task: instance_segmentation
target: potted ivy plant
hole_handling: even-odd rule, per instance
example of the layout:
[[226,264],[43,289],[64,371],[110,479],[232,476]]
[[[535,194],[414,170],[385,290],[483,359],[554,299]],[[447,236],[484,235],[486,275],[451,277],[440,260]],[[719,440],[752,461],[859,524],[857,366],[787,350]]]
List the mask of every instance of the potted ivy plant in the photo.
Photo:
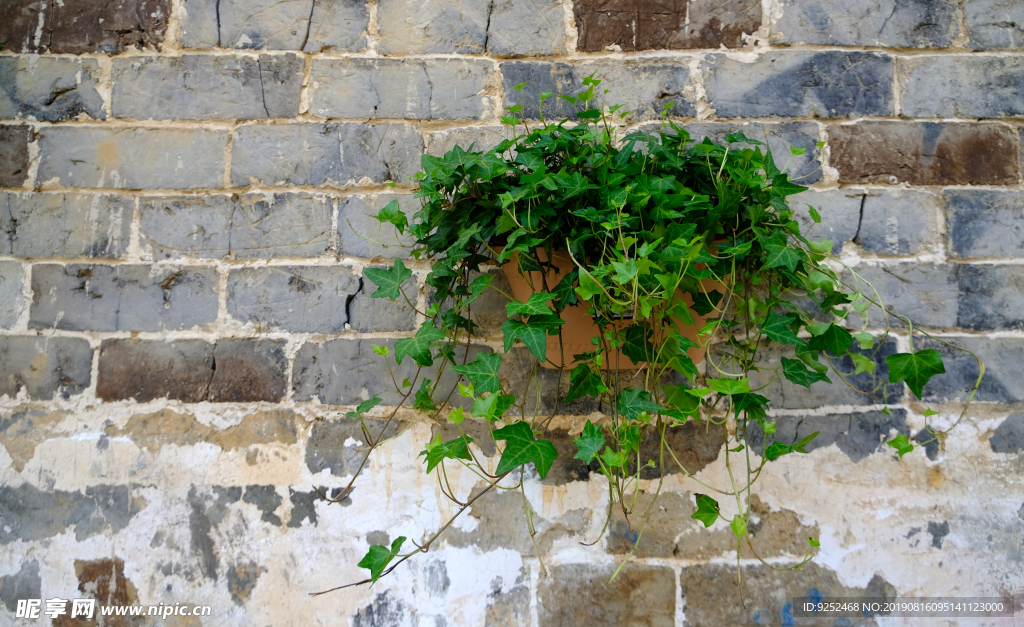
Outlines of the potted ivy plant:
[[[374,582],[417,553],[426,551],[454,520],[494,487],[522,489],[527,476],[546,477],[558,453],[544,435],[554,415],[579,398],[598,400],[604,419],[585,422],[573,455],[609,481],[608,516],[617,508],[632,519],[640,543],[670,459],[690,477],[665,435],[692,420],[723,433],[729,485],[699,487],[736,501],[737,514],[726,520],[737,538],[758,555],[747,530],[751,507],[751,486],[781,456],[804,452],[817,433],[795,442],[777,440],[768,398],[758,392],[775,381],[805,387],[838,379],[872,393],[903,381],[919,399],[930,377],[945,371],[940,353],[931,348],[887,355],[888,382],[873,373],[893,315],[912,337],[921,333],[909,319],[889,311],[869,283],[830,255],[832,243],[803,231],[788,198],[806,189],[790,180],[763,143],[735,132],[724,143],[694,142],[685,129],[666,119],[657,133],[633,131],[619,138],[615,120],[620,108],[598,104],[600,80],[590,76],[577,96],[561,96],[577,109],[576,120],[526,122],[519,106],[508,107],[509,138],[488,152],[456,147],[442,157],[425,155],[417,181],[422,207],[410,220],[393,201],[375,217],[416,240],[410,258],[430,266],[424,283],[434,294],[415,335],[374,349],[390,370],[401,402],[389,411],[380,434],[363,427],[372,454],[401,406],[410,404],[428,420],[453,426],[460,436],[426,442],[421,453],[425,473],[437,473],[442,492],[458,506],[453,518],[409,547],[404,537],[371,548],[359,563],[370,577],[353,585]],[[508,320],[501,327],[504,352],[525,345],[539,367],[556,368],[569,385],[540,416],[499,377],[503,353],[469,350],[476,331],[471,306],[491,286],[494,265],[500,266],[516,288],[507,305]],[[389,268],[364,270],[377,287],[372,297],[416,302],[401,290],[413,273],[400,258]],[[485,421],[500,455],[496,465],[481,455],[461,424],[470,418]],[[462,498],[448,485],[445,464],[462,464],[478,475],[482,489]],[[693,517],[709,527],[722,516],[716,497],[698,493]],[[641,469],[651,466],[659,476],[645,509],[635,505]],[[867,310],[877,308],[887,321],[883,333],[868,333]],[[901,457],[915,447],[903,434],[888,442]],[[382,401],[376,395],[347,415],[356,420]],[[654,437],[657,460],[641,454],[640,442]],[[766,366],[761,358],[768,349],[782,354],[776,366]],[[400,382],[396,371],[415,362],[413,374]],[[805,558],[796,568],[812,558],[817,541],[810,537]],[[359,472],[333,500],[347,497]],[[531,511],[524,494],[524,520],[532,528]],[[849,363],[856,372],[845,373],[837,362]]]

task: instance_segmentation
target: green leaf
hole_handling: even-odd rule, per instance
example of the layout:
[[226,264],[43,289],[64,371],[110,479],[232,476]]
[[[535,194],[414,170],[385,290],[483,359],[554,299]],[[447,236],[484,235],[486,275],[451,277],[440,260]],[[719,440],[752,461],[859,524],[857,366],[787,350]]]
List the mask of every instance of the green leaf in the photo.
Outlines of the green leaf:
[[640,388],[626,388],[620,394],[618,400],[618,411],[626,420],[633,420],[638,418],[641,413],[655,414],[665,408],[650,400],[650,394]]
[[465,416],[463,408],[459,406],[449,413],[448,418],[449,421],[459,426],[464,420]]
[[812,441],[818,436],[820,432],[816,431],[800,440],[791,446],[793,450],[802,453],[807,454],[807,451],[803,448]]
[[791,453],[794,449],[790,446],[779,442],[774,442],[764,450],[764,456],[770,461],[774,461],[784,455]]
[[731,395],[751,392],[749,385],[749,379],[744,378],[739,380],[719,378],[721,379],[707,379],[708,385],[712,390],[721,394]]
[[855,336],[862,350],[869,350],[873,347],[874,341],[874,337],[869,333],[865,331],[861,331],[853,335]]
[[703,523],[705,528],[709,528],[719,517],[719,505],[716,500],[709,496],[697,493],[696,498],[697,509],[690,517],[696,519]]
[[596,399],[607,389],[599,375],[595,374],[589,364],[585,363],[576,366],[573,370],[570,376],[570,385],[564,402],[568,404],[584,396],[590,396]]
[[515,301],[510,302],[506,304],[507,315],[512,316],[518,314],[526,315],[549,314],[553,313],[547,302],[552,299],[553,295],[547,292],[541,292],[536,294],[532,294],[526,303]]
[[738,417],[742,411],[746,411],[748,418],[760,421],[767,415],[769,401],[766,397],[753,393],[742,393],[730,396],[735,417]]
[[621,348],[621,352],[632,361],[637,364],[651,360],[654,357],[655,349],[653,345],[649,340],[653,335],[649,325],[643,322],[639,322],[631,326],[626,330],[624,340]]
[[368,553],[359,561],[358,566],[370,570],[371,576],[371,586],[378,580],[389,563],[398,555],[402,545],[406,541],[406,537],[400,536],[392,542],[390,550],[386,547],[381,545],[370,545]]
[[817,372],[810,369],[799,359],[790,359],[783,357],[781,361],[783,366],[783,373],[786,379],[795,384],[803,386],[810,389],[811,384],[819,381],[832,382],[826,374]]
[[797,156],[805,154],[806,150],[806,148],[796,148],[795,146],[791,146],[790,148],[792,155]]
[[381,356],[385,356],[390,355],[391,351],[388,347],[381,345],[373,345],[373,349],[376,354]]
[[737,514],[730,523],[730,527],[737,537],[743,537],[746,533],[747,522],[745,517]]
[[432,322],[428,320],[422,325],[413,338],[403,338],[395,342],[394,349],[396,362],[400,365],[406,355],[413,358],[419,366],[429,367],[434,363],[429,349],[434,343],[443,339],[444,335],[443,331],[434,326]]
[[849,353],[856,367],[854,374],[865,372],[873,373],[876,366],[876,363],[866,356],[858,353]]
[[940,412],[928,408],[924,411],[924,415],[926,418],[931,416],[938,415],[939,415]]
[[588,419],[580,437],[575,439],[574,443],[579,450],[573,458],[582,460],[585,463],[589,464],[600,451],[606,443],[605,439],[601,432],[600,428],[592,424]]
[[693,305],[690,306],[698,315],[705,316],[715,309],[718,303],[722,300],[723,296],[720,292],[714,290],[707,293],[700,291],[691,294]]
[[809,211],[810,216],[815,223],[821,223],[821,217],[818,211],[812,206],[808,205]]
[[426,456],[425,463],[427,463],[427,475],[444,459],[456,459],[473,460],[469,452],[468,445],[472,440],[471,436],[465,435],[446,442],[441,442],[441,435],[439,432],[432,442],[428,444],[425,450],[420,453],[421,456]]
[[592,278],[589,274],[581,274],[579,278],[579,285],[576,289],[576,292],[583,301],[588,301],[594,296],[602,293],[603,291],[599,283]]
[[546,361],[547,337],[546,329],[539,325],[530,325],[521,321],[510,319],[500,326],[504,334],[504,349],[507,353],[514,345],[517,340],[522,341],[536,358],[542,361]]
[[532,429],[527,422],[521,420],[493,432],[494,440],[503,440],[507,444],[494,474],[502,475],[526,463],[533,462],[541,479],[545,478],[553,462],[557,456],[557,452],[552,443],[546,440],[536,440]]
[[914,449],[914,445],[910,444],[909,440],[905,434],[898,434],[895,438],[887,443],[887,445],[897,450],[900,459],[902,459],[903,455],[910,452]]
[[392,201],[379,211],[375,218],[382,223],[392,223],[397,229],[399,233],[404,233],[408,223],[406,214],[400,210],[397,199]]
[[920,399],[924,385],[928,382],[933,375],[946,373],[941,355],[936,349],[925,349],[912,353],[899,353],[888,356],[885,361],[889,369],[889,382],[905,381],[913,393]]
[[364,275],[377,285],[378,289],[371,294],[371,298],[385,298],[396,301],[401,295],[401,284],[412,277],[412,272],[406,268],[400,257],[390,269],[364,268]]
[[378,395],[374,395],[373,397],[359,404],[354,412],[347,412],[345,416],[350,418],[357,417],[361,414],[366,412],[382,402],[382,400]]
[[764,246],[767,253],[763,268],[768,269],[781,267],[785,268],[791,272],[795,271],[797,265],[805,256],[803,252],[784,244],[770,243]]
[[437,407],[434,403],[431,394],[431,379],[424,379],[414,397],[413,408],[425,412],[432,411],[436,411]]
[[787,315],[781,315],[773,311],[768,316],[764,323],[762,323],[761,328],[765,335],[770,339],[780,343],[801,346],[805,344],[792,330],[792,324],[798,320],[795,316]]
[[506,395],[494,393],[485,397],[481,396],[474,399],[474,405],[471,411],[472,416],[483,418],[492,422],[499,419],[510,406],[514,403],[515,397],[511,395]]
[[808,343],[809,350],[829,351],[838,356],[842,354],[853,342],[853,336],[845,329],[833,323],[824,332],[812,338]]
[[502,355],[495,353],[480,352],[474,361],[461,366],[453,366],[452,369],[455,373],[463,375],[473,382],[475,391],[479,394],[499,391],[500,383],[497,373],[502,363]]
[[816,254],[825,255],[831,254],[833,247],[833,243],[826,238],[818,242],[808,240],[807,245],[810,250]]
[[809,545],[812,547],[820,547],[820,541],[817,540],[812,537],[808,536]]
[[628,461],[628,454],[623,451],[614,451],[607,447],[600,456],[605,465],[611,468],[624,468]]

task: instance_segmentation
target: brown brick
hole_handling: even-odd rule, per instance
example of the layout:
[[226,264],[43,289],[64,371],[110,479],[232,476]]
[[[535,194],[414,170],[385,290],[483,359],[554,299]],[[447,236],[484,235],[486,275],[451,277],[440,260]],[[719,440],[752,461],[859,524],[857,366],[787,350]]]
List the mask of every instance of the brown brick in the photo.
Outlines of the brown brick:
[[170,10],[170,0],[117,0],[113,2],[97,2],[93,0],[66,0],[57,3],[35,0],[16,0],[0,4],[0,42],[6,50],[27,53],[41,53],[78,54],[90,52],[114,53],[121,52],[130,47],[151,48],[163,42]]
[[216,368],[209,390],[208,400],[216,402],[279,401],[284,397],[286,389],[286,375],[287,361],[284,354],[285,340],[252,339],[222,339],[217,342],[214,355]]
[[28,144],[32,134],[30,127],[17,125],[2,125],[0,129],[0,187],[22,187],[26,181],[29,165]]
[[665,567],[627,564],[613,582],[608,582],[616,566],[600,566],[589,564],[564,564],[549,567],[551,576],[541,579],[537,592],[539,626],[544,627],[562,626],[566,627],[585,626],[589,627],[629,625],[650,627],[671,626],[675,625],[675,602],[676,592],[673,570]]
[[930,123],[863,122],[855,124],[831,127],[828,132],[831,149],[831,165],[839,170],[841,183],[891,183],[904,182],[916,185],[1015,184],[1020,174],[1017,137],[1009,127],[996,123]]
[[743,33],[751,34],[759,28],[761,21],[761,3],[757,0],[580,0],[575,5],[576,24],[579,30],[578,49],[582,51],[597,51],[616,44],[624,50],[719,48],[723,44],[730,48],[741,47]]

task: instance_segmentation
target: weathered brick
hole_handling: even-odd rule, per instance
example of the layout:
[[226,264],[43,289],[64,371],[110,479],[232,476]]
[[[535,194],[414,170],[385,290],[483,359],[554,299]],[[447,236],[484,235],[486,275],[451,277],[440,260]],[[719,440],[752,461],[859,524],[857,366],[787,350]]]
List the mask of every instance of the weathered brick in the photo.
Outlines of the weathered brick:
[[842,183],[905,182],[914,185],[1013,184],[1017,182],[1020,175],[1016,137],[1009,127],[996,123],[944,123],[861,122],[830,127],[828,132],[831,149],[831,165],[838,169]]
[[0,336],[0,397],[6,395],[14,399],[23,387],[30,399],[49,400],[56,394],[62,398],[67,399],[82,392],[89,386],[91,379],[92,351],[87,340],[77,338],[26,336]]
[[[0,488],[0,515],[6,523],[0,531],[0,544],[31,543],[62,534],[70,536],[73,530],[75,540],[79,542],[96,535],[111,537],[127,527],[132,518],[145,509],[148,503],[142,498],[133,498],[133,489],[138,485],[91,485],[82,490],[69,491],[37,488],[27,481],[17,486],[5,485]],[[123,592],[115,596],[112,590],[109,596],[93,582],[89,592],[107,599],[127,596],[125,588],[134,586],[125,580],[121,571],[118,583]],[[114,565],[111,560],[98,560],[100,572],[108,579],[112,573]],[[118,561],[123,572],[123,561]]]
[[943,195],[946,212],[946,220],[950,254],[963,258],[982,257],[1024,257],[1024,193],[1017,191],[967,190],[946,190]]
[[675,625],[676,599],[675,570],[665,567],[634,564],[624,566],[614,581],[609,582],[616,567],[612,564],[605,566],[586,564],[561,564],[550,566],[551,576],[540,580],[537,592],[539,625],[543,627],[564,626],[580,627],[585,626],[644,625],[654,627],[670,627]]
[[1019,454],[1024,448],[1024,415],[1019,414],[1015,414],[1007,417],[993,432],[989,440],[989,444],[992,451],[996,453],[1009,454]]
[[[943,337],[945,341],[968,349],[977,355],[985,365],[985,374],[975,401],[1002,403],[1018,403],[1024,401],[1024,379],[1020,375],[1020,364],[1024,363],[1024,340],[1016,338],[990,338],[971,336]],[[946,373],[933,376],[923,390],[925,402],[965,401],[973,388],[979,373],[978,363],[973,355],[927,338],[915,338],[914,351],[930,348],[935,349],[942,355]]]
[[0,328],[12,328],[19,319],[27,304],[27,300],[22,292],[26,276],[26,269],[21,263],[14,261],[0,261]]
[[170,13],[171,0],[119,0],[109,3],[98,3],[91,0],[66,0],[56,3],[39,0],[14,0],[0,5],[0,43],[6,52],[76,54],[96,52],[112,54],[124,51],[130,47],[143,48],[157,47],[163,42]]
[[[346,323],[358,331],[405,331],[414,329],[415,314],[407,303],[369,298],[374,287],[347,268],[327,266],[275,266],[234,271],[228,276],[227,312],[239,321],[297,332],[336,333],[344,331]],[[416,292],[415,284],[410,282],[405,289],[412,299]]]
[[[633,112],[627,121],[656,119],[662,114],[665,104],[671,104],[668,114],[678,117],[696,116],[696,97],[690,82],[690,70],[686,64],[666,62],[636,61],[599,62],[580,64],[521,62],[517,61],[500,64],[505,93],[505,107],[520,105],[524,108],[519,114],[531,119],[539,119],[539,95],[547,91],[557,95],[575,95],[583,90],[582,79],[592,73],[603,81],[597,91],[610,90],[603,97],[606,105],[622,104],[624,110]],[[576,111],[571,104],[553,96],[544,103],[544,114],[547,119],[576,118]],[[519,92],[512,89],[524,81],[526,86]],[[600,99],[592,104],[600,105]]]
[[[359,468],[370,449],[359,420],[340,418],[336,420],[317,421],[312,425],[306,445],[305,461],[310,473],[317,474],[327,469],[332,475],[341,477],[354,475]],[[376,438],[381,436],[388,438],[395,437],[406,424],[397,420],[392,420],[385,429],[385,420],[371,419],[363,419],[368,431]]]
[[562,54],[567,52],[566,39],[566,18],[563,4],[557,0],[539,0],[528,3],[511,0],[495,0],[491,6],[487,25],[486,52],[493,55],[504,56],[526,56]]
[[1024,116],[1024,57],[1010,57],[953,55],[938,55],[899,59],[899,72],[905,79],[901,88],[900,115],[913,118],[939,117],[944,118],[1003,118]]
[[973,0],[963,4],[965,29],[968,36],[970,47],[977,50],[986,49],[1018,49],[1024,46],[1024,5],[1014,0]]
[[107,119],[103,100],[97,90],[99,63],[96,59],[74,58],[18,57],[0,57],[0,119],[26,118],[52,122],[79,118],[83,114],[94,119]]
[[0,192],[0,254],[26,258],[73,258],[78,257],[121,258],[127,249],[134,202],[132,198],[115,194]]
[[120,339],[104,340],[100,350],[97,396],[108,401],[133,399],[140,402],[163,398],[192,402],[212,401],[221,402],[280,401],[285,394],[287,362],[283,352],[285,340],[229,339],[212,344],[202,340],[180,340],[168,342]]
[[473,151],[485,152],[495,147],[511,135],[507,126],[491,125],[489,126],[478,126],[450,129],[432,132],[427,137],[425,153],[435,156],[442,156],[452,149],[457,145],[468,151],[472,145]]
[[958,275],[960,292],[958,326],[975,331],[1000,330],[1024,330],[1024,266],[1012,265],[972,265],[963,264],[958,266]]
[[894,114],[892,88],[894,68],[892,58],[881,53],[832,51],[817,52],[803,51],[777,51],[759,55],[752,61],[741,61],[722,54],[709,55],[702,63],[708,101],[720,117],[758,117],[811,116],[825,118],[838,118]]
[[332,199],[326,195],[301,193],[190,196],[184,197],[143,197],[140,203],[140,241],[143,249],[156,259],[201,258],[268,259],[282,257],[315,257],[326,253],[330,248],[332,217]]
[[322,185],[329,182],[338,185],[360,184],[364,179],[375,185],[387,181],[403,182],[418,171],[423,148],[422,138],[414,127],[399,123],[353,124],[246,125],[235,130],[232,152],[232,183],[238,186],[249,185],[251,180],[264,185]]
[[35,329],[59,329],[77,331],[158,331],[188,329],[213,322],[217,317],[219,276],[214,268],[137,265],[36,264],[32,268],[33,301],[30,311],[29,327]]
[[42,183],[72,187],[135,189],[183,189],[222,186],[225,167],[225,150],[228,140],[228,131],[200,129],[116,129],[75,126],[55,126],[41,129],[39,179]]
[[779,43],[802,44],[923,48],[948,48],[956,36],[956,2],[952,0],[854,0],[839,7],[820,0],[796,0],[782,5],[782,14],[775,23]]
[[[700,142],[706,137],[710,137],[715,141],[723,144],[725,135],[739,131],[751,139],[764,142],[772,152],[777,165],[785,170],[797,184],[808,185],[821,179],[821,149],[816,146],[819,139],[819,129],[817,124],[813,122],[796,121],[775,124],[755,122],[741,123],[698,123],[690,124],[685,127],[695,142]],[[791,147],[805,150],[803,155],[792,155]]]
[[582,0],[574,4],[578,40],[577,49],[581,51],[599,51],[612,46],[617,46],[624,51],[659,49],[717,49],[721,47],[737,48],[743,45],[743,35],[756,33],[761,24],[761,4],[755,0],[675,0],[653,3],[636,0]]
[[14,125],[0,125],[0,187],[21,187],[25,185],[29,172],[29,163],[28,144],[33,138],[32,130],[28,126]]
[[381,0],[378,4],[377,13],[380,41],[378,49],[381,54],[467,53],[482,53],[486,50],[488,16],[492,0],[426,0],[412,4],[404,0]]
[[316,115],[333,118],[479,119],[493,110],[492,98],[485,93],[493,79],[493,65],[490,61],[470,59],[441,59],[423,60],[401,59],[315,59],[310,70],[313,88],[309,110]]
[[344,198],[339,201],[338,216],[338,254],[365,258],[382,257],[390,258],[405,257],[410,250],[414,240],[408,232],[400,236],[394,226],[388,223],[382,223],[372,217],[393,200],[399,201],[399,208],[410,217],[420,209],[420,201],[411,194],[377,194],[375,195],[357,195]]
[[[768,442],[794,443],[814,433],[819,433],[805,448],[809,453],[835,445],[854,463],[860,462],[873,453],[881,451],[888,455],[893,454],[893,449],[885,444],[898,434],[910,436],[905,409],[893,408],[888,415],[880,411],[873,411],[813,416],[777,416],[775,420],[777,432],[769,437]],[[754,423],[748,440],[759,455],[763,454],[764,444],[764,432]]]
[[226,56],[188,55],[177,57],[131,57],[114,59],[112,73],[113,86],[111,107],[114,117],[138,119],[241,119],[286,118],[299,114],[299,99],[305,67],[305,60],[296,54],[278,55],[265,54],[257,56]]
[[[958,288],[956,266],[949,264],[915,262],[862,264],[853,269],[877,290],[886,306],[895,313],[909,318],[915,326],[950,328],[956,327]],[[867,311],[872,326],[885,327],[883,315],[875,306]],[[902,323],[890,316],[889,323],[894,326],[902,326]],[[861,291],[871,296],[871,287],[863,286]],[[847,273],[846,280],[852,285],[857,285]]]

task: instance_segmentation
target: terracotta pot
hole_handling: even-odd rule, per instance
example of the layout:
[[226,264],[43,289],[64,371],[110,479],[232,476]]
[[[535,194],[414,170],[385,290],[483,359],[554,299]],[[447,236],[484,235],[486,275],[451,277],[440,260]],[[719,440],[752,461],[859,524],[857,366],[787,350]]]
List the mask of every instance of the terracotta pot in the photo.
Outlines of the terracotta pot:
[[[589,304],[582,302],[577,305],[568,307],[560,314],[565,322],[561,327],[561,343],[558,335],[547,336],[547,361],[540,365],[545,368],[553,369],[562,364],[563,351],[567,368],[577,365],[572,355],[589,352],[595,349],[590,339],[599,335],[600,329],[588,312]],[[539,271],[529,271],[530,283],[519,273],[518,253],[514,253],[505,265],[505,273],[515,300],[526,302],[532,294],[543,291],[544,282]],[[558,269],[547,271],[547,285],[550,290],[575,266],[567,250],[555,250],[553,264]],[[638,368],[644,365],[635,363],[618,351],[611,351],[605,355],[604,367],[623,369]],[[696,342],[698,331],[706,324],[706,316],[694,316],[696,325],[688,326],[676,320],[684,336]],[[688,355],[696,365],[704,360],[706,348],[690,348]],[[702,284],[707,291],[715,289],[724,290],[719,283],[705,279]],[[619,331],[634,323],[630,318],[613,323]],[[681,294],[687,306],[693,303],[689,294]],[[547,257],[543,250],[538,250],[538,256],[543,262]]]

